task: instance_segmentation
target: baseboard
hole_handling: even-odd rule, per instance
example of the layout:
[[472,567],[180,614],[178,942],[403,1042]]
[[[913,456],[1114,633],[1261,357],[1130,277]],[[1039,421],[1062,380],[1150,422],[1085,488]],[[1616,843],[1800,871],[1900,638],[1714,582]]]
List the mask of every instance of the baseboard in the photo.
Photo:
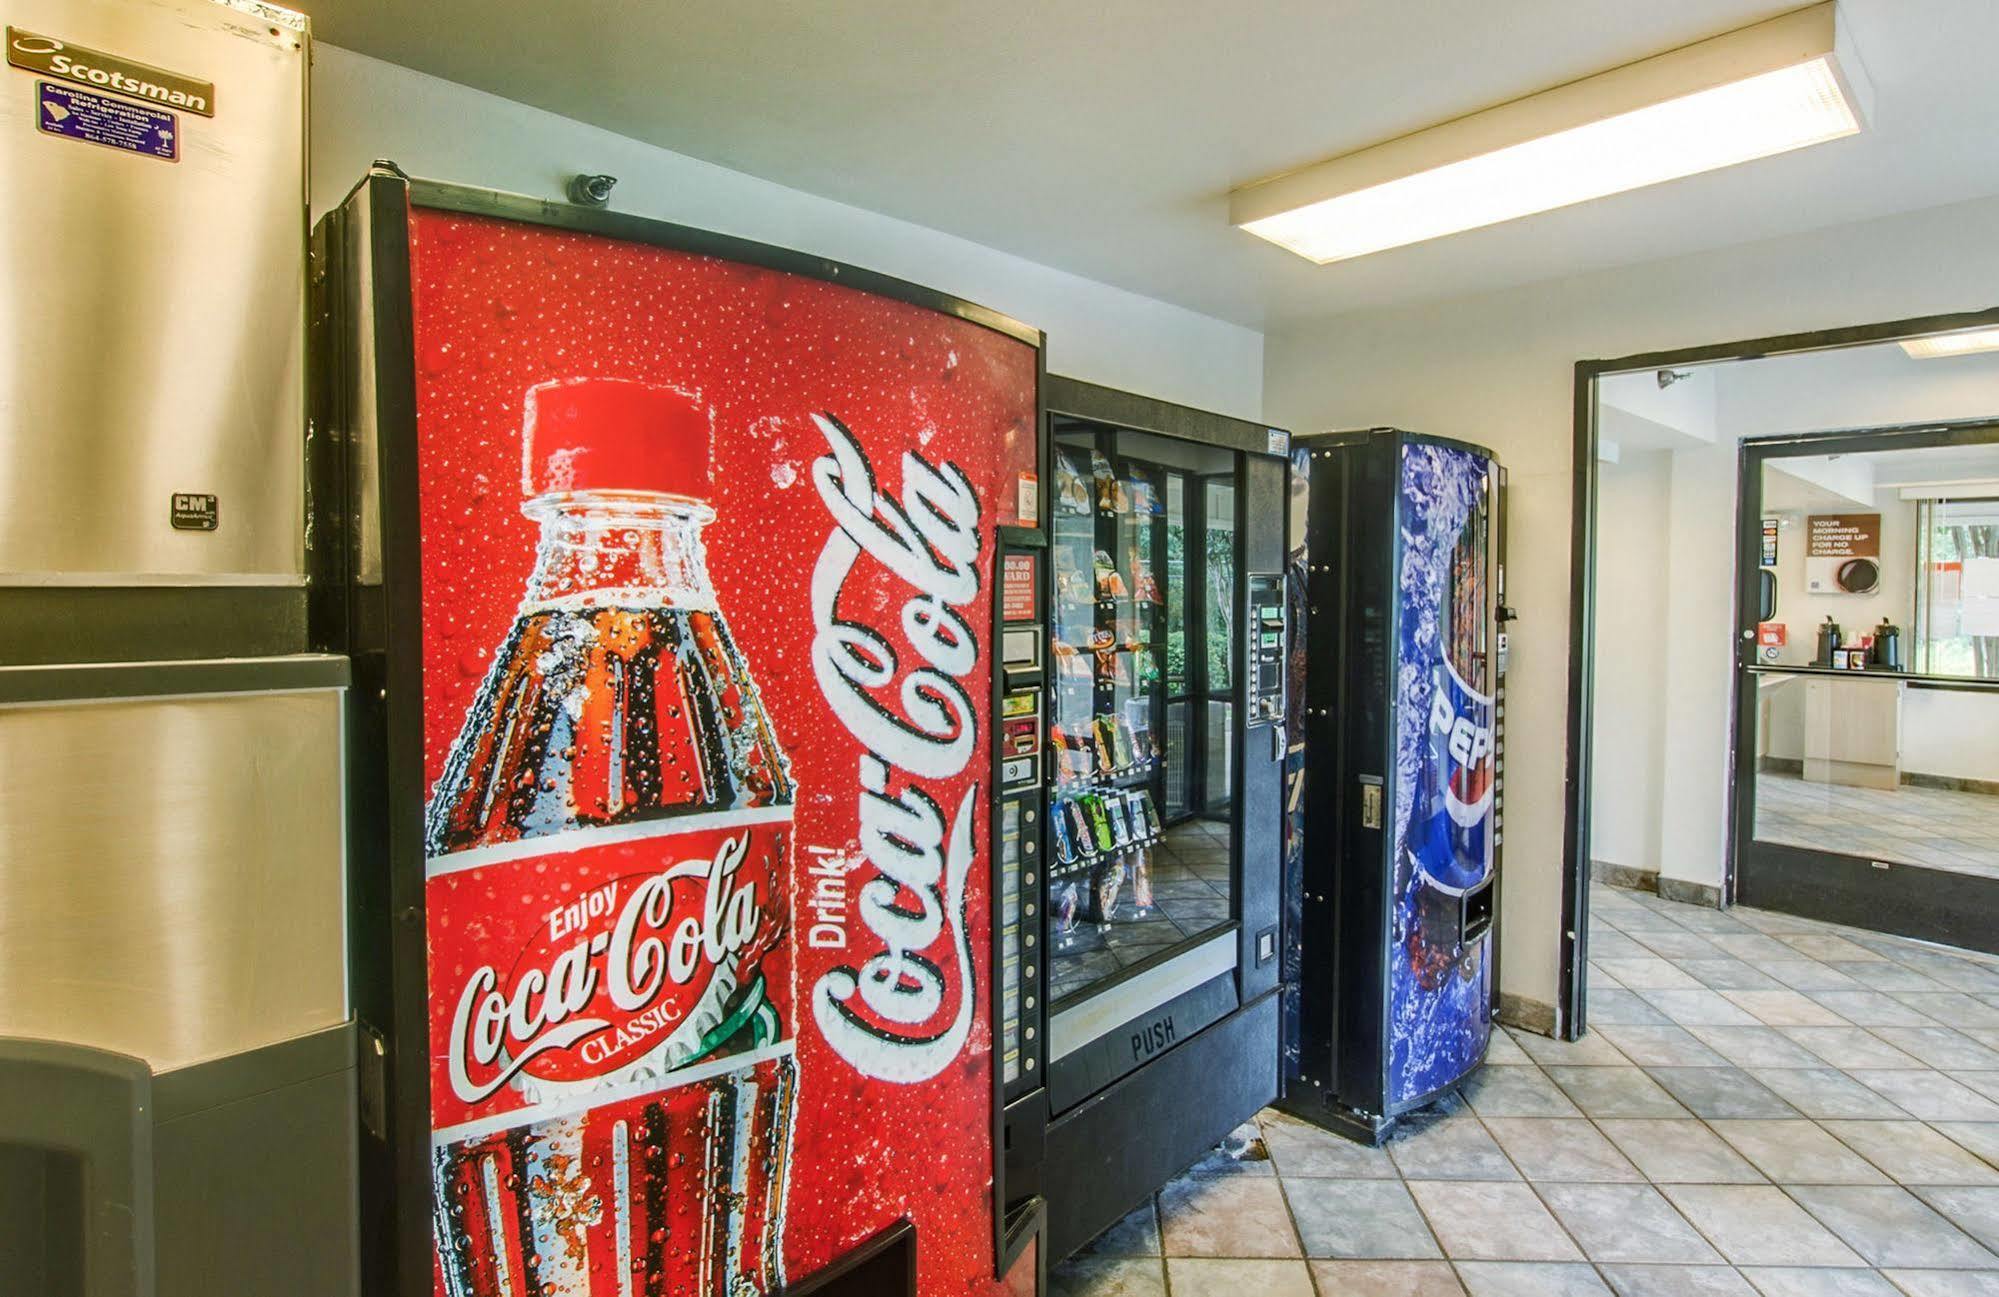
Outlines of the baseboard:
[[1499,1003],[1496,1016],[1499,1022],[1546,1036],[1554,1037],[1558,1028],[1558,1016],[1553,1005],[1513,994],[1502,992],[1499,997]]
[[1646,870],[1595,859],[1591,865],[1591,877],[1595,881],[1618,887],[1646,892],[1657,893],[1659,876],[1657,870]]
[[1999,796],[1999,781],[1936,775],[1904,771],[1899,776],[1901,785],[1938,790],[1963,792],[1984,795]]
[[1663,876],[1658,876],[1656,890],[1663,900],[1716,909],[1721,909],[1721,890],[1716,886]]
[[1766,755],[1758,758],[1757,767],[1759,771],[1797,776],[1802,776],[1804,765],[1803,758],[1785,758]]
[[1591,863],[1592,880],[1611,886],[1659,895],[1666,900],[1712,908],[1721,908],[1721,893],[1718,887],[1664,876],[1656,870],[1646,870],[1599,860]]

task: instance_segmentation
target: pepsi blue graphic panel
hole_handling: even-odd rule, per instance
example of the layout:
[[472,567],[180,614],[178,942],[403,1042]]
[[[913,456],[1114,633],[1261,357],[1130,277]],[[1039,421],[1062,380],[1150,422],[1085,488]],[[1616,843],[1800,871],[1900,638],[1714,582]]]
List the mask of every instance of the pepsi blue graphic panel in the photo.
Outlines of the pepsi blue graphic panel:
[[1491,876],[1493,864],[1492,637],[1489,594],[1491,461],[1485,456],[1454,447],[1406,438],[1401,445],[1397,510],[1396,760],[1390,982],[1389,1104],[1399,1106],[1451,1084],[1482,1058],[1490,1032],[1490,934],[1479,932],[1467,941],[1467,912]]

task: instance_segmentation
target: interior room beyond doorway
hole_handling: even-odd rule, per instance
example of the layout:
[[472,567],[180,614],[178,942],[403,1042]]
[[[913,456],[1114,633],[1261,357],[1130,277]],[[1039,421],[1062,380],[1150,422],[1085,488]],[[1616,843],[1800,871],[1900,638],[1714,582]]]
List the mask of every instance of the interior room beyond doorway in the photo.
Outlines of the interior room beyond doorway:
[[[1965,934],[1926,927],[1920,913],[1944,907],[1945,888],[1966,916],[1987,910],[1982,885],[1999,882],[1999,637],[1987,633],[1984,587],[1999,564],[1999,432],[1977,423],[1999,415],[1999,355],[1984,352],[1926,359],[1893,341],[1732,361],[1657,367],[1606,375],[1594,383],[1598,445],[1590,861],[1597,877],[1708,905],[1736,899],[1933,939],[1967,941]],[[1999,924],[1999,891],[1988,914]]]

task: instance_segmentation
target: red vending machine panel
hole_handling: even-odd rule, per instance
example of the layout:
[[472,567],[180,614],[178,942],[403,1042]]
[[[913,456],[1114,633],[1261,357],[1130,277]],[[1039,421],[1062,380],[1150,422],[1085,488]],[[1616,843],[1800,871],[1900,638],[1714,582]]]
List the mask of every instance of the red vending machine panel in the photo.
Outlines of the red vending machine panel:
[[993,766],[1007,739],[994,709],[998,526],[1033,525],[1040,335],[975,307],[852,268],[683,229],[376,176],[347,205],[349,255],[367,260],[377,468],[380,484],[382,618],[369,618],[369,564],[350,554],[348,631],[365,643],[377,622],[390,685],[384,701],[388,808],[383,865],[422,913],[422,959],[407,950],[393,976],[398,1056],[428,1063],[394,1068],[398,1116],[426,1116],[421,1168],[398,1163],[397,1195],[422,1194],[431,1272],[398,1287],[448,1297],[748,1296],[795,1288],[901,1221],[914,1226],[919,1292],[941,1297],[1001,1291],[994,1246]]

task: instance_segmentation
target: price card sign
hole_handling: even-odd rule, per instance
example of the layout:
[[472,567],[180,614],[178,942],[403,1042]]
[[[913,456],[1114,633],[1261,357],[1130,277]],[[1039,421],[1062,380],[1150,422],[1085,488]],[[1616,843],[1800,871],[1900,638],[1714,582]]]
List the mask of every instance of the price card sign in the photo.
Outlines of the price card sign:
[[1037,602],[1036,593],[1037,570],[1035,556],[1030,553],[1011,553],[1004,557],[1003,571],[1002,618],[1006,621],[1030,621],[1035,618]]

